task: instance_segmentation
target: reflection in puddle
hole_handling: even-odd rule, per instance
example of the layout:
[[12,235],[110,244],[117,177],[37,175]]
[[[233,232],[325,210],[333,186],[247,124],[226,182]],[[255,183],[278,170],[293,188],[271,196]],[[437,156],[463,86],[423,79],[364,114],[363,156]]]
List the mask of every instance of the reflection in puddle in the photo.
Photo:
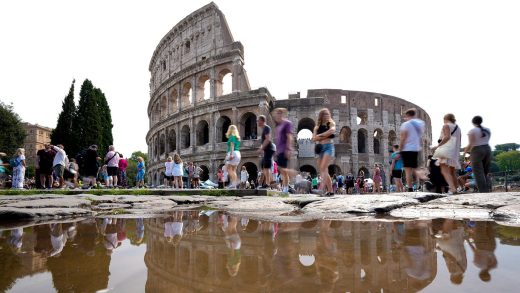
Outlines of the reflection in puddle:
[[[501,261],[511,264],[506,258],[498,260],[497,253],[511,245],[519,245],[520,229],[498,225],[492,222],[481,222],[448,220],[418,221],[337,221],[323,220],[300,223],[275,223],[242,218],[215,211],[176,211],[164,217],[149,219],[88,219],[75,222],[58,222],[10,229],[0,232],[0,291],[17,291],[31,287],[31,280],[40,273],[49,272],[47,280],[49,288],[64,292],[124,291],[124,284],[136,283],[148,292],[208,291],[221,292],[416,292],[429,287],[445,291],[477,290],[486,282],[486,291],[493,287],[502,288],[508,281],[513,289],[517,279],[498,270]],[[128,252],[143,270],[126,270],[120,266],[128,263]],[[513,271],[520,269],[518,258],[513,264]],[[136,274],[142,276],[142,280],[135,278]]]

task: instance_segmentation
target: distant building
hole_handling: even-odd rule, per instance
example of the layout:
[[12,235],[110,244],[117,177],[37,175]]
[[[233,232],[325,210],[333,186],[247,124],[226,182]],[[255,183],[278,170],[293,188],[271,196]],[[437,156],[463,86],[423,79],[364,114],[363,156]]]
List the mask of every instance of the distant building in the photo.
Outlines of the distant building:
[[44,148],[44,144],[51,142],[51,133],[52,129],[47,127],[43,126],[37,124],[23,123],[23,126],[26,132],[26,137],[24,143],[26,162],[27,166],[35,166],[36,160],[36,155],[37,151]]

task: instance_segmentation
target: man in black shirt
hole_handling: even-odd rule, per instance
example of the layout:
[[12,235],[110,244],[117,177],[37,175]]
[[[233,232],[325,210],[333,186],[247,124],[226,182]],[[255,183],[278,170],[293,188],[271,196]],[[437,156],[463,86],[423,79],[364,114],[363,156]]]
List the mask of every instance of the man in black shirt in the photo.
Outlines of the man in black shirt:
[[52,188],[53,184],[53,178],[52,174],[53,170],[53,161],[56,153],[49,144],[45,144],[45,148],[38,150],[37,155],[36,169],[39,170],[40,182],[41,187],[45,189],[46,187],[46,178],[47,180],[47,188]]
[[[271,133],[271,129],[266,123],[266,118],[264,115],[260,115],[257,120],[258,127],[262,128],[261,141],[261,145],[258,150],[259,155],[264,154],[261,161],[261,165],[263,177],[263,184],[261,185],[264,189],[268,187],[272,181],[271,173],[272,163],[272,158],[275,151],[274,149],[274,145],[272,141]],[[259,185],[261,184],[259,181]]]

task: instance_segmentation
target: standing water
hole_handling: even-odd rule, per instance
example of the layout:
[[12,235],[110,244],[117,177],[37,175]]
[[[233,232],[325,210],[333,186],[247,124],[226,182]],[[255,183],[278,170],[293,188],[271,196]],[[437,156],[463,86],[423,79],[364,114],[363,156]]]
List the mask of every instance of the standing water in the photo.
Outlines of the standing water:
[[31,226],[12,225],[0,232],[0,292],[337,292],[518,292],[520,265],[520,228],[502,226],[492,222],[459,221],[442,219],[419,221],[339,221],[321,220],[299,223],[280,223],[242,218],[215,211],[177,211],[163,217],[147,219],[92,218],[66,222],[54,222]]

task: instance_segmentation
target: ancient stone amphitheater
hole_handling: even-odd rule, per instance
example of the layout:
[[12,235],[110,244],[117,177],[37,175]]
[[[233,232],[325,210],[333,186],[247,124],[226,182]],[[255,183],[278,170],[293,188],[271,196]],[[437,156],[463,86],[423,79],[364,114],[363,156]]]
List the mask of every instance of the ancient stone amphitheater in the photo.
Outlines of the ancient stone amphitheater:
[[[203,179],[215,179],[218,168],[223,164],[226,148],[225,132],[231,123],[238,126],[242,139],[242,160],[240,166],[245,165],[251,177],[255,179],[259,165],[259,158],[255,151],[259,146],[259,130],[256,125],[256,118],[260,115],[268,116],[268,125],[274,126],[269,112],[276,107],[288,108],[290,120],[294,123],[295,135],[303,130],[313,130],[319,109],[326,107],[330,109],[338,129],[335,141],[336,153],[330,171],[356,174],[361,168],[369,175],[375,162],[389,167],[389,147],[398,142],[403,110],[413,107],[418,108],[418,116],[427,123],[421,158],[424,162],[428,147],[431,143],[431,122],[428,114],[417,105],[402,99],[384,94],[336,89],[318,89],[308,90],[307,97],[301,98],[299,93],[289,95],[288,99],[276,100],[266,88],[251,89],[244,65],[244,46],[234,40],[224,15],[214,3],[210,3],[187,16],[170,30],[157,45],[149,65],[151,74],[148,112],[150,127],[146,137],[149,157],[147,172],[149,182],[155,186],[162,183],[165,159],[177,151],[185,161],[196,162],[204,171]],[[314,144],[308,139],[298,139],[292,167],[315,174]]]

